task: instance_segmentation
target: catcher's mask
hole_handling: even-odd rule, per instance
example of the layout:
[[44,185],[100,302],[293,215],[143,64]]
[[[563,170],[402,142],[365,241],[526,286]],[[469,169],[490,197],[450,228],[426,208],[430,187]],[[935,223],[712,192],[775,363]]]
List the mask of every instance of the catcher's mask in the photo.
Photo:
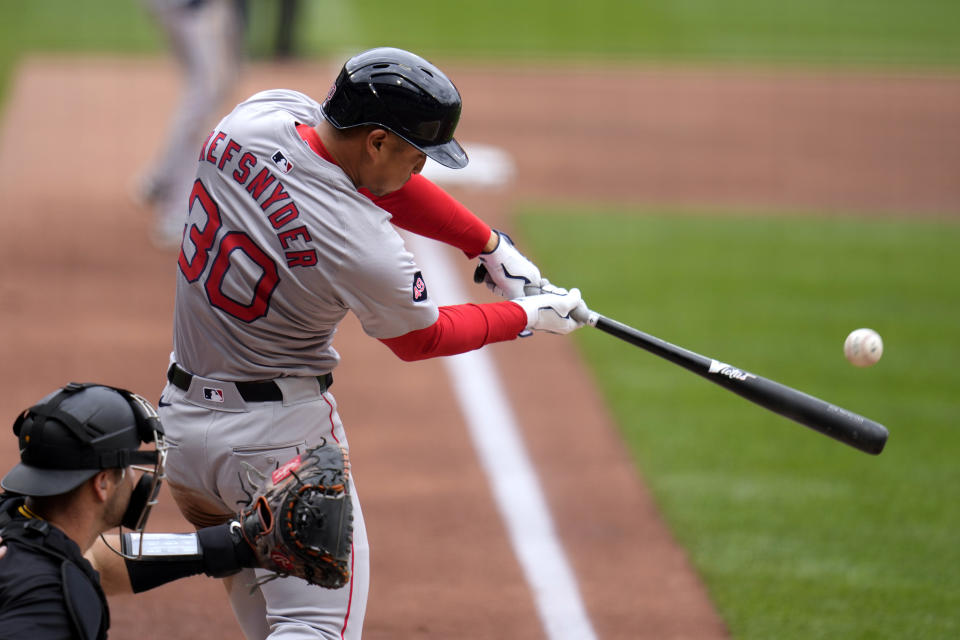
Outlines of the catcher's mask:
[[[116,468],[125,471],[129,466],[144,472],[133,492],[120,526],[142,531],[157,498],[164,475],[166,452],[163,429],[156,411],[144,397],[123,389],[98,384],[73,382],[45,397],[37,404],[22,412],[13,425],[13,430],[19,439],[21,461],[0,482],[4,490],[28,496],[53,496],[69,492],[102,470]],[[139,450],[142,443],[156,443],[153,450]]]
[[344,65],[322,106],[325,117],[338,130],[364,125],[376,125],[391,131],[442,165],[456,169],[465,167],[468,162],[467,154],[453,137],[461,112],[461,97],[455,86],[440,69],[416,54],[398,48],[382,47],[365,51],[349,59]]

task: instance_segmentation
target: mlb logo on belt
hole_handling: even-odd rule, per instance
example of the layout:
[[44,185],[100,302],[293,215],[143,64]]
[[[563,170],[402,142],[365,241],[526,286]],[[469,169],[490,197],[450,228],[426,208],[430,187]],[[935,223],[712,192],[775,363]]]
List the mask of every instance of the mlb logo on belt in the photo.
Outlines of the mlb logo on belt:
[[222,403],[224,402],[224,395],[222,389],[216,388],[203,387],[203,396],[205,400],[213,402]]

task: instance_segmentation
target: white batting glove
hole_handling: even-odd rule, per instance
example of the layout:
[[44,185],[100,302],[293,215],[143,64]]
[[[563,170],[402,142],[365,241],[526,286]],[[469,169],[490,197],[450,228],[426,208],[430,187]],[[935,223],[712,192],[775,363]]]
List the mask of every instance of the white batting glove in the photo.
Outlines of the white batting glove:
[[558,334],[567,334],[581,327],[583,323],[573,319],[570,314],[581,302],[582,298],[579,289],[575,288],[568,291],[547,283],[543,293],[514,299],[513,302],[521,306],[527,314],[527,321],[526,330],[545,331]]
[[542,279],[540,271],[533,263],[517,250],[510,238],[504,233],[494,230],[499,237],[498,245],[492,252],[479,254],[478,260],[486,269],[486,274],[482,280],[492,292],[505,298],[512,299],[522,297],[526,294],[524,287],[531,285],[540,287]]

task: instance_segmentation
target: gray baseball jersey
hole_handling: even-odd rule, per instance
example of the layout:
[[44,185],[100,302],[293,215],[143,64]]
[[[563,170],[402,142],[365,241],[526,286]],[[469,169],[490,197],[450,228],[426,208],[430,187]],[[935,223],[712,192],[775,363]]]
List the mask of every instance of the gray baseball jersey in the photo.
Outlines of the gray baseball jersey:
[[212,378],[237,381],[324,374],[335,367],[339,358],[331,344],[337,324],[352,310],[369,336],[388,339],[432,325],[438,317],[437,305],[428,297],[419,268],[390,221],[390,215],[360,193],[340,168],[318,156],[298,135],[296,124],[317,125],[323,117],[319,104],[304,94],[286,89],[260,92],[239,105],[219,123],[201,149],[179,263],[174,324],[174,354],[178,363],[190,372]]

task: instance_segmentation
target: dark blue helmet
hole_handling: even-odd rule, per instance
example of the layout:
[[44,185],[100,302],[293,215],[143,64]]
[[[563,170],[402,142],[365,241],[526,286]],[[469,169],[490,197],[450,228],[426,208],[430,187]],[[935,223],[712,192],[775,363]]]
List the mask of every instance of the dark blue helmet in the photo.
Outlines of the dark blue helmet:
[[396,134],[437,162],[451,168],[463,168],[468,162],[467,154],[453,137],[461,112],[461,98],[457,89],[442,71],[421,57],[402,49],[383,47],[361,52],[346,62],[322,106],[326,119],[339,130],[364,125],[378,125]]

